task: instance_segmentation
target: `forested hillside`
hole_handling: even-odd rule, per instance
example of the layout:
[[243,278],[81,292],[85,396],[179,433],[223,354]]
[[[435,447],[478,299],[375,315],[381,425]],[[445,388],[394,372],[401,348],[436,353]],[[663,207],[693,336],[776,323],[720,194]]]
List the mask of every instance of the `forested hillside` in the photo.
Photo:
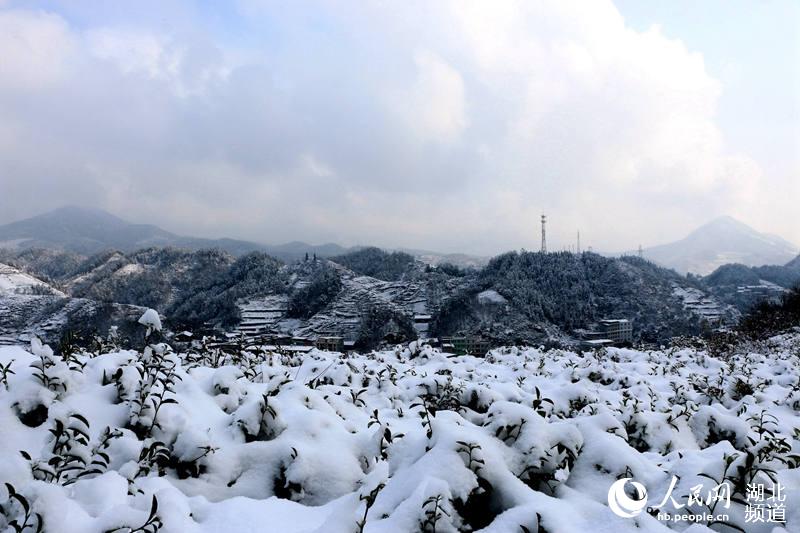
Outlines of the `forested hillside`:
[[[134,252],[106,251],[86,258],[66,252],[27,250],[3,255],[2,260],[38,277],[72,297],[107,303],[133,304],[157,309],[173,328],[217,327],[229,331],[241,323],[243,308],[258,309],[268,307],[274,309],[264,327],[283,334],[338,335],[362,341],[362,346],[371,347],[388,335],[410,340],[418,333],[409,325],[415,314],[432,316],[428,335],[479,335],[498,343],[546,343],[571,342],[603,317],[633,319],[635,339],[657,343],[675,335],[701,332],[702,323],[675,292],[688,289],[704,295],[704,280],[694,277],[687,278],[636,257],[609,258],[594,254],[511,252],[496,257],[481,270],[464,270],[450,265],[428,266],[404,253],[365,248],[327,260],[310,257],[286,264],[259,251],[237,257],[218,250],[187,251],[169,248],[150,248]],[[719,271],[713,279],[725,277],[727,271]],[[741,273],[732,276],[740,282]]]
[[751,267],[739,264],[723,265],[706,277],[702,278],[702,283],[707,290],[723,301],[735,306],[742,312],[746,312],[763,301],[775,301],[779,300],[783,292],[800,284],[800,262],[794,260],[786,265],[770,265],[755,267]]
[[414,270],[418,263],[412,255],[401,252],[386,252],[376,247],[368,247],[346,254],[332,257],[331,260],[349,269],[358,274],[364,275],[387,281],[396,281],[408,275]]
[[[542,324],[552,324],[567,334],[579,328],[585,328],[602,318],[628,318],[634,321],[638,335],[642,340],[657,341],[671,335],[698,332],[700,327],[697,318],[685,310],[681,302],[673,293],[674,286],[691,284],[686,279],[671,271],[635,257],[612,259],[593,254],[511,252],[495,258],[477,275],[473,281],[443,307],[435,319],[434,330],[439,334],[476,330],[505,342],[521,338],[541,336]],[[495,292],[500,298],[487,298]]]

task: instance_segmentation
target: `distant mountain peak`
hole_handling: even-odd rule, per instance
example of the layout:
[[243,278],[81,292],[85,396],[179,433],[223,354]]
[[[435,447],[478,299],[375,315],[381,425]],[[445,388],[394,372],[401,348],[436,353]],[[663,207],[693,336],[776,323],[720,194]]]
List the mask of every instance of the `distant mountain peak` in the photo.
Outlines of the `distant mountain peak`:
[[64,220],[87,219],[91,219],[109,221],[122,224],[128,224],[128,222],[117,216],[112,214],[107,211],[100,208],[70,204],[53,209],[39,215],[36,215],[26,220],[37,219],[60,219]]
[[732,225],[745,226],[747,225],[730,215],[721,215],[704,224],[704,226],[721,225]]
[[94,214],[116,217],[107,211],[101,208],[93,206],[88,206],[76,204],[67,204],[51,210],[44,214]]
[[719,266],[729,263],[739,263],[749,266],[782,265],[793,259],[798,254],[798,247],[780,237],[761,232],[728,215],[718,217],[697,228],[685,238],[675,242],[645,249],[644,254],[646,258],[682,273],[690,272],[703,275],[711,273]]
[[711,232],[718,235],[720,232],[729,233],[738,233],[752,235],[759,235],[759,232],[745,223],[729,215],[724,215],[715,218],[692,231],[689,236],[705,234]]
[[91,254],[110,249],[117,249],[125,251],[154,246],[180,246],[193,247],[186,239],[151,224],[135,224],[127,221],[100,208],[75,205],[66,205],[42,214],[0,226],[0,247],[61,249],[83,254]]

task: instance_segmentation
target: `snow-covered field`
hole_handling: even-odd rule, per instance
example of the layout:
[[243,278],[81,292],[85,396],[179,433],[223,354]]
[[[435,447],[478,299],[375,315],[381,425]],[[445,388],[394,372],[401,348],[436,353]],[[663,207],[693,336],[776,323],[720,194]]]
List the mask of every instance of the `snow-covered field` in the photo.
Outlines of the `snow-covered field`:
[[[0,528],[14,520],[13,530],[85,533],[107,531],[220,532],[409,532],[424,531],[551,532],[706,530],[735,531],[722,523],[707,526],[657,519],[645,510],[630,519],[617,516],[609,506],[609,488],[619,479],[629,478],[647,489],[647,505],[656,508],[676,481],[663,513],[686,513],[671,503],[687,504],[691,493],[708,494],[717,485],[728,486],[732,501],[692,502],[692,513],[727,513],[729,524],[745,531],[800,531],[800,457],[799,335],[786,335],[750,352],[715,357],[694,349],[647,352],[619,349],[586,354],[513,348],[495,350],[484,358],[448,355],[417,344],[364,356],[313,351],[306,356],[204,349],[177,355],[164,343],[129,352],[108,344],[91,353],[57,357],[46,346],[0,347],[0,440],[3,445],[0,463]],[[772,501],[771,523],[748,516],[749,483],[783,488]],[[785,525],[776,522],[781,504]]]

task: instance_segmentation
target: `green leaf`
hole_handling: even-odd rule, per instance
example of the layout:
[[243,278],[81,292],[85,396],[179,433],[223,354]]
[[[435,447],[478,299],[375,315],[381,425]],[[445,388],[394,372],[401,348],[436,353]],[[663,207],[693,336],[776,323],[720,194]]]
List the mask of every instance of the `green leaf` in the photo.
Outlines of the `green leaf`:
[[155,495],[153,495],[150,512],[148,520],[149,523],[153,518],[155,518],[158,508],[158,501]]
[[15,492],[13,495],[10,495],[10,498],[16,499],[24,509],[25,511],[26,516],[28,515],[30,511],[30,507],[29,503],[25,497]]
[[89,429],[90,425],[87,419],[83,416],[77,413],[75,413],[70,415],[70,417],[76,419],[80,421]]

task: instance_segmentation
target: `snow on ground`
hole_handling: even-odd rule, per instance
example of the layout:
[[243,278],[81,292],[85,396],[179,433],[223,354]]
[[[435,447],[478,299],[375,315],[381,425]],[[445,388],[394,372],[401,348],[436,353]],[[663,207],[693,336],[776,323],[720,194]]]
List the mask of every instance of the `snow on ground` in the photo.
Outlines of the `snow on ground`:
[[132,263],[124,266],[119,269],[115,272],[115,275],[120,276],[129,276],[142,273],[145,269],[143,265],[136,263]]
[[45,290],[53,294],[60,296],[65,296],[62,292],[55,290],[44,282],[29,275],[11,266],[0,263],[0,294],[33,294],[37,291]]
[[[657,505],[677,477],[672,497],[683,504],[694,489],[706,491],[721,482],[732,491],[728,522],[748,532],[800,531],[799,383],[800,335],[788,335],[751,350],[716,357],[691,348],[644,352],[614,348],[580,355],[566,351],[512,348],[494,350],[485,357],[453,356],[417,344],[362,356],[315,351],[303,356],[239,349],[226,351],[199,346],[181,355],[162,343],[136,350],[120,350],[111,339],[92,352],[60,357],[35,340],[30,348],[0,347],[0,441],[4,443],[0,471],[0,528],[13,520],[26,531],[91,532],[111,530],[181,532],[447,532],[462,531],[511,532],[662,531],[687,529],[687,523],[658,520],[645,511],[632,518],[617,517],[608,506],[608,489],[619,479],[630,478],[646,487],[649,506]],[[745,493],[749,482],[770,483],[769,475],[783,486],[786,525],[746,522]],[[734,531],[718,524],[691,526],[690,531]],[[707,511],[705,505],[694,502],[692,512]],[[678,513],[669,503],[663,511]]]
[[706,294],[702,291],[693,287],[683,287],[673,282],[673,294],[681,300],[684,308],[705,319],[713,323],[718,323],[720,320],[735,323],[742,314],[732,306],[723,304],[713,296]]
[[507,299],[496,291],[492,290],[486,290],[481,292],[477,296],[479,303],[491,303],[500,304],[507,303]]

